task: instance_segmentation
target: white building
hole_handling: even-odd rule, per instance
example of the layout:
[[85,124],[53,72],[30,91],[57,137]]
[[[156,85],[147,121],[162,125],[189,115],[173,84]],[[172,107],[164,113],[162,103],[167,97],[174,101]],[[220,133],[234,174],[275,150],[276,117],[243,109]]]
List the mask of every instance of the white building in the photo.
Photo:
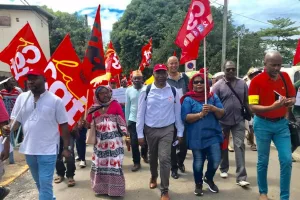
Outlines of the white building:
[[[36,6],[16,5],[8,5],[0,4],[0,52],[8,45],[13,38],[24,25],[28,22],[31,26],[38,41],[47,59],[51,58],[50,57],[49,30],[48,21],[53,19],[55,17],[40,7]],[[7,76],[5,77],[11,76],[9,67],[6,63],[0,62],[0,76]]]

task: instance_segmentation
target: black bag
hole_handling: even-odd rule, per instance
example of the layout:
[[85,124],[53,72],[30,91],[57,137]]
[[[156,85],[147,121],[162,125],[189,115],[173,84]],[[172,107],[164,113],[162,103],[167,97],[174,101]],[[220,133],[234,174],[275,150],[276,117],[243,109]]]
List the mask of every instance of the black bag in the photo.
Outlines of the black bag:
[[249,121],[250,121],[252,117],[252,113],[249,108],[249,107],[242,103],[241,99],[239,97],[235,91],[232,87],[230,83],[228,82],[226,82],[227,85],[231,90],[237,98],[238,99],[240,103],[242,108],[241,113],[242,111],[242,115],[244,118],[245,119]]
[[[297,147],[300,146],[300,126],[296,123],[296,119],[295,118],[292,114],[293,113],[289,113],[289,128],[291,136],[291,143],[293,147]],[[288,90],[286,82],[282,74],[283,73],[279,73],[282,79],[285,86],[286,92],[286,97],[288,97]]]

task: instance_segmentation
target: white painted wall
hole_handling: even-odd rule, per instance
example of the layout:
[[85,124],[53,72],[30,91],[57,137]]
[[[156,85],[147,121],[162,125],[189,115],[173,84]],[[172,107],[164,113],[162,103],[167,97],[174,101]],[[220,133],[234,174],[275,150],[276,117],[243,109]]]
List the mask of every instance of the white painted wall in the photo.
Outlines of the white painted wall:
[[[0,8],[0,16],[10,16],[11,18],[11,26],[9,27],[0,26],[0,51],[1,51],[6,47],[21,28],[22,28],[28,21],[31,26],[38,41],[47,59],[51,58],[50,57],[49,31],[49,28],[46,17],[42,15],[38,15],[37,13],[30,10],[1,10]],[[2,73],[3,74],[7,74],[7,72],[10,72],[9,66],[7,64],[0,62],[0,77]],[[39,18],[41,18],[42,18],[43,16],[43,24]],[[16,18],[19,18],[19,22],[17,22]],[[38,18],[36,15],[40,16]]]

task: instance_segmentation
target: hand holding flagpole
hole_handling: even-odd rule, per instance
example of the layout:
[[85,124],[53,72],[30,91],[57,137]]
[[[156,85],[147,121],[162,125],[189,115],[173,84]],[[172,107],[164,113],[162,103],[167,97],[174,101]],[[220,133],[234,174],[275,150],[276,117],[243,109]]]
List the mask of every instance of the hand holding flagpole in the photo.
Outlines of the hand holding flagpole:
[[[18,121],[16,119],[18,118],[22,110],[26,104],[28,100],[32,93],[30,92],[25,101],[23,105],[22,105],[15,118],[13,121],[13,122],[10,127],[11,128],[12,128],[16,125],[14,124]],[[6,141],[7,137],[5,137],[2,142],[3,145]]]

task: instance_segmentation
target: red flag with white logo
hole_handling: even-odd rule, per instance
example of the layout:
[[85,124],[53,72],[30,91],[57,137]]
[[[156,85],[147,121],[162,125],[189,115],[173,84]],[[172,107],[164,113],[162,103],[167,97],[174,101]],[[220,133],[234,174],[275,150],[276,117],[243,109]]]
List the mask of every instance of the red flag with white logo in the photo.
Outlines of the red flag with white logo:
[[197,59],[198,55],[198,51],[200,43],[212,29],[214,24],[210,8],[209,0],[192,0],[187,14],[183,24],[177,35],[175,42],[176,45],[182,49],[182,55],[179,63],[183,64],[188,61]]
[[296,52],[294,58],[293,64],[294,66],[298,64],[300,61],[300,40],[299,38],[298,44],[296,50]]
[[28,22],[16,35],[9,44],[0,54],[0,61],[7,63],[10,67],[11,72],[15,79],[22,88],[24,88],[25,76],[29,70],[35,68],[40,68],[42,71],[47,66],[47,61],[45,56]]
[[67,34],[56,50],[53,54],[47,66],[44,71],[47,82],[47,89],[51,92],[55,94],[62,99],[66,109],[68,117],[68,124],[71,129],[84,113],[86,106],[90,107],[93,102],[94,101],[90,101],[89,105],[87,105],[87,95],[88,85],[84,84],[80,76],[80,68],[81,62],[74,49],[69,36]]
[[142,72],[145,68],[146,67],[150,65],[152,57],[152,37],[149,41],[149,43],[142,48],[142,60],[139,67],[139,68]]
[[108,45],[108,48],[105,57],[105,61],[106,73],[110,73],[112,77],[113,76],[118,75],[122,73],[122,66],[121,68],[119,57],[118,57],[111,41],[110,42]]

